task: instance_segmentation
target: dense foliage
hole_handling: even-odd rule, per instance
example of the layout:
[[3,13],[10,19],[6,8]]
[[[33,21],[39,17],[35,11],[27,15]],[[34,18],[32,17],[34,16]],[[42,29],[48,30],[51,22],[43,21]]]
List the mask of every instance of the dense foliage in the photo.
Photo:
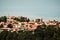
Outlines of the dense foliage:
[[0,22],[7,22],[7,17],[6,16],[2,16],[1,18],[0,16]]
[[60,28],[56,26],[52,27],[40,26],[38,26],[36,30],[32,31],[24,31],[22,30],[18,31],[14,31],[14,32],[3,30],[5,31],[0,32],[0,40],[60,40]]
[[14,20],[22,22],[29,22],[31,20],[28,18],[21,17],[19,18],[14,18]]

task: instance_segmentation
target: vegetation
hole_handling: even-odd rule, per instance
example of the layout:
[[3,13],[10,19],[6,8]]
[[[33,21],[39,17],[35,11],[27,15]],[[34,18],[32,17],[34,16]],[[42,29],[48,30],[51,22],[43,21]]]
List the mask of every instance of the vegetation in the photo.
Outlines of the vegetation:
[[14,20],[22,22],[29,22],[31,20],[28,18],[20,17],[22,18],[14,18]]
[[54,27],[50,27],[42,26],[38,26],[36,30],[32,31],[21,31],[23,30],[18,31],[10,32],[12,31],[7,31],[5,30],[0,33],[0,40],[60,40],[60,28],[56,26]]
[[2,16],[1,18],[0,16],[0,22],[7,22],[7,17],[6,16]]

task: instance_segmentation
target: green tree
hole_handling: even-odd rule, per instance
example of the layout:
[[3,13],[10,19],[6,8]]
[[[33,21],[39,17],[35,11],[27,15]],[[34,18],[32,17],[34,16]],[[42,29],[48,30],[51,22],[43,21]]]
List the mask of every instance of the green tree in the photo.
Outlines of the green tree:
[[0,22],[3,22],[1,21],[6,22],[7,22],[7,17],[6,16],[2,16],[1,18],[0,16]]

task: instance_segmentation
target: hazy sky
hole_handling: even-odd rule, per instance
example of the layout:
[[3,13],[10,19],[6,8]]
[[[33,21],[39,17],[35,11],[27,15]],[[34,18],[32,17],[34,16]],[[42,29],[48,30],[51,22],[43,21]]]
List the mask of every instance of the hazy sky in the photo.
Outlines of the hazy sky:
[[22,16],[26,16],[32,19],[37,18],[41,18],[41,17],[45,19],[51,18],[55,18],[59,19],[60,17],[60,0],[0,0],[0,16],[6,15],[10,14],[9,15]]

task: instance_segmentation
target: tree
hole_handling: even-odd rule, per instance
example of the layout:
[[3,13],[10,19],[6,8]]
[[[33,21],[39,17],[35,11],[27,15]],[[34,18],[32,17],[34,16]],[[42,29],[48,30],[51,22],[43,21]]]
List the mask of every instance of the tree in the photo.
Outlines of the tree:
[[0,22],[7,22],[7,17],[6,16],[2,16],[1,18],[0,16]]
[[29,22],[31,20],[29,18],[25,21]]
[[13,25],[12,24],[8,24],[7,27],[9,28],[13,28]]

